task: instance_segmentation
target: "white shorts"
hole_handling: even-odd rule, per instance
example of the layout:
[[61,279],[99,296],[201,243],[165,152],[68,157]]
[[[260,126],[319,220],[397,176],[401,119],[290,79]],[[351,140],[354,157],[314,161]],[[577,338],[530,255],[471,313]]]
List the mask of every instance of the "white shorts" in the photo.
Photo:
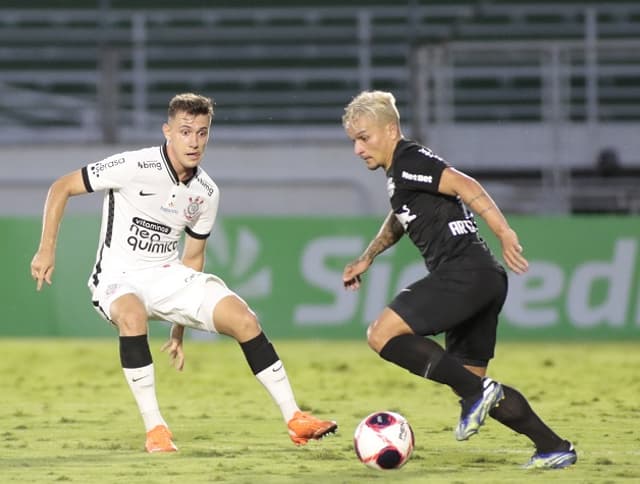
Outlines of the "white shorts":
[[110,306],[118,298],[129,293],[135,294],[144,304],[149,318],[175,323],[208,332],[216,332],[213,316],[214,308],[222,298],[232,295],[238,297],[221,279],[214,275],[196,271],[178,262],[174,262],[144,270],[129,271],[112,276],[102,273],[98,286],[89,285],[92,295],[93,306],[106,320],[111,321]]

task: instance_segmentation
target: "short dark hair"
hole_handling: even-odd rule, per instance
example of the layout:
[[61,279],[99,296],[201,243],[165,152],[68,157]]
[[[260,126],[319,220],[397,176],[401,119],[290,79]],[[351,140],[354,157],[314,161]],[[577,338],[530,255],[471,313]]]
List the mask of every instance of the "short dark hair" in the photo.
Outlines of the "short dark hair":
[[214,101],[210,98],[194,93],[182,93],[174,96],[169,103],[168,112],[168,118],[174,118],[177,112],[185,112],[191,115],[207,115],[213,118],[214,107]]

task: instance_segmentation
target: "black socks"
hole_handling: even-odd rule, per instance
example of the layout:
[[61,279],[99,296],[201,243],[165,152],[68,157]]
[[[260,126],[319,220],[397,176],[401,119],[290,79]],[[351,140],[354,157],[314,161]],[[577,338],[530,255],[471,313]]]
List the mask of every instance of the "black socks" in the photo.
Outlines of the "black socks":
[[[463,399],[482,394],[482,379],[468,370],[434,341],[415,334],[403,334],[390,339],[380,352],[381,358],[396,364],[417,375],[449,386]],[[565,450],[569,450],[570,443],[559,437],[535,414],[525,397],[515,389],[502,384],[504,395],[498,406],[489,411],[489,415],[511,429],[530,438],[535,445],[538,452],[545,453]]]
[[413,334],[404,334],[393,337],[389,340],[379,353],[382,358],[396,364],[417,375],[449,386],[459,395],[464,398],[474,395],[482,391],[481,378],[469,371],[454,358],[447,354],[439,344],[427,338]]
[[147,333],[143,335],[133,336],[119,336],[120,350],[120,357],[122,368],[139,368],[147,366],[152,363],[152,358],[147,337]]
[[493,418],[518,433],[525,435],[531,439],[534,443],[538,452],[545,453],[562,450],[569,450],[570,443],[562,439],[549,428],[536,414],[532,409],[525,397],[517,390],[502,384],[504,394],[504,398],[500,401],[498,406],[492,409],[488,414]]
[[267,368],[279,360],[279,358],[272,345],[267,338],[265,334],[262,331],[259,335],[252,339],[242,343],[240,343],[241,348],[250,367],[254,375],[255,375]]

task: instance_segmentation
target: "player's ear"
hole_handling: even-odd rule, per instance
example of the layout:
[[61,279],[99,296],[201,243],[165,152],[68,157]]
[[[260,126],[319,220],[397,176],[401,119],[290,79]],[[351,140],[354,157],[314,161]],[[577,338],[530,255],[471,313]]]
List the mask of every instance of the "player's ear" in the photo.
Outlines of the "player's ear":
[[162,126],[162,130],[165,137],[167,141],[169,141],[171,129],[170,125],[168,123],[164,123]]
[[391,122],[386,125],[386,131],[388,136],[392,138],[395,138],[398,134],[398,127],[396,123]]

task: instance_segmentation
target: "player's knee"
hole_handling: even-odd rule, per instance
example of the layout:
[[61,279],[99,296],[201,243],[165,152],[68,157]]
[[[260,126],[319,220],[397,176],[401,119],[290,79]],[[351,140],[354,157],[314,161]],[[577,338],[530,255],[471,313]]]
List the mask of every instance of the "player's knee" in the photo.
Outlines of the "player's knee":
[[368,344],[376,353],[380,353],[380,352],[390,337],[387,335],[384,326],[377,320],[370,324],[367,330],[367,340]]
[[367,334],[367,340],[369,345],[376,353],[380,353],[387,343],[393,338],[402,334],[412,334],[413,330],[401,319],[389,313],[383,313],[380,318],[375,321],[368,327]]
[[261,327],[255,314],[250,310],[246,310],[237,315],[234,319],[233,324],[226,329],[225,333],[239,341],[246,341],[255,337],[261,332]]
[[110,319],[118,328],[121,336],[135,336],[147,333],[147,324],[148,318],[145,307],[139,298],[132,294],[126,294],[118,298],[110,305]]
[[244,312],[241,318],[239,318],[239,329],[244,333],[255,333],[256,336],[260,331],[260,326],[256,316],[252,311],[248,310]]
[[135,311],[121,312],[114,321],[114,322],[119,328],[120,335],[125,336],[133,336],[147,333],[147,316],[143,312]]

